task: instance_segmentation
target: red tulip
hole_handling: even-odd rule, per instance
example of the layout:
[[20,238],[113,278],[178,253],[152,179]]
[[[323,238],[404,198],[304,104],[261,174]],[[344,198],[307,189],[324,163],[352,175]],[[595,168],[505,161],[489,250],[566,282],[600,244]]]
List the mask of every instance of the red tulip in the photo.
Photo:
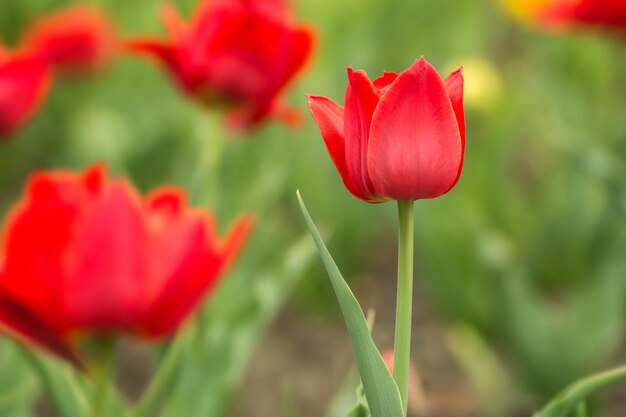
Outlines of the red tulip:
[[81,174],[65,172],[37,173],[30,179],[25,197],[13,209],[6,223],[0,284],[0,322],[12,333],[76,363],[80,363],[75,341],[77,336],[84,334],[105,334],[123,332],[147,338],[156,338],[169,335],[177,329],[212,288],[239,252],[251,228],[251,218],[242,217],[224,240],[218,239],[213,219],[209,213],[187,208],[182,192],[172,188],[160,188],[144,199],[125,181],[120,179],[107,180],[101,167],[96,166]]
[[463,78],[460,70],[456,71],[444,81],[430,64],[422,58],[400,74],[388,72],[371,82],[364,70],[355,71],[348,68],[348,84],[345,95],[345,109],[323,96],[308,96],[311,113],[318,125],[329,152],[348,190],[357,197],[369,202],[381,202],[389,200],[410,200],[434,198],[446,193],[457,183],[462,169],[465,144],[465,128],[463,104]]
[[0,137],[5,139],[23,125],[38,108],[46,96],[51,83],[51,74],[43,58],[36,54],[24,52],[10,52],[0,47]]
[[509,0],[509,4],[514,11],[523,16],[530,17],[538,22],[554,26],[559,26],[577,24],[595,25],[625,30],[626,28],[626,2],[623,0],[544,0],[540,1],[534,0]]
[[173,7],[169,5],[163,8],[163,17],[169,33],[169,40],[141,39],[130,41],[129,46],[131,50],[150,54],[163,63],[183,90],[202,102],[211,106],[227,106],[231,127],[250,127],[272,115],[292,124],[297,118],[297,113],[280,102],[277,97],[285,87],[303,67],[311,54],[314,41],[313,31],[307,26],[294,22],[285,9],[276,1],[250,0],[215,0],[200,7],[189,24],[183,22]]
[[24,34],[24,44],[29,48],[37,51],[49,60],[51,64],[64,70],[75,71],[91,71],[99,69],[110,61],[115,52],[117,45],[117,38],[113,23],[103,11],[93,6],[76,4],[43,17],[34,23]]

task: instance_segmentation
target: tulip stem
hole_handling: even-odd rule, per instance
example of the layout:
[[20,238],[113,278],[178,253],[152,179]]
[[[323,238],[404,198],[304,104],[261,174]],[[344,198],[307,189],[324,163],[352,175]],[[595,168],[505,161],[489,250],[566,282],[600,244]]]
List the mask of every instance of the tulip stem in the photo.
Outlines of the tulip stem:
[[414,228],[413,201],[398,201],[398,274],[397,293],[393,375],[399,390],[405,416],[407,411],[408,384],[411,344],[412,307],[413,295],[413,268]]
[[216,197],[218,193],[220,162],[223,154],[224,136],[221,126],[221,121],[216,116],[209,118],[205,125],[204,122],[198,132],[199,140],[199,148],[196,150],[199,157],[197,165],[191,177],[191,197],[193,201],[203,204],[215,204],[218,202]]
[[110,392],[113,378],[114,378],[114,362],[115,342],[114,338],[104,337],[99,341],[95,374],[95,385],[92,402],[92,413],[93,417],[105,417],[107,413]]

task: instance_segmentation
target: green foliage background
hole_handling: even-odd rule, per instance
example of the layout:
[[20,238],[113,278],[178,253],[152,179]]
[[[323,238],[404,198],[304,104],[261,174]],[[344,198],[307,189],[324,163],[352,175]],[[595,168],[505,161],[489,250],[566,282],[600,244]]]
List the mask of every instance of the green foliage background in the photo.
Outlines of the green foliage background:
[[[520,386],[541,399],[553,394],[568,382],[601,366],[623,339],[626,274],[626,44],[617,36],[583,30],[565,34],[547,33],[516,23],[492,0],[437,1],[433,0],[298,0],[298,16],[318,27],[319,49],[307,71],[290,92],[291,100],[306,113],[304,92],[326,95],[341,103],[346,82],[345,67],[365,68],[372,77],[384,70],[402,70],[422,54],[443,73],[470,59],[489,63],[502,84],[487,84],[489,98],[467,101],[468,140],[464,173],[458,186],[444,198],[417,203],[417,276],[449,323],[468,325],[509,358]],[[112,173],[128,175],[143,191],[168,182],[189,188],[193,202],[214,207],[223,230],[241,211],[257,212],[258,228],[225,293],[243,291],[265,281],[268,288],[278,288],[281,281],[273,271],[303,231],[293,192],[301,188],[322,227],[333,234],[332,252],[347,277],[359,271],[367,254],[393,244],[395,206],[367,205],[344,190],[310,116],[303,131],[272,124],[263,127],[250,137],[219,142],[223,133],[215,117],[178,93],[164,73],[150,62],[123,56],[109,70],[92,79],[58,79],[44,107],[17,137],[0,149],[0,203],[5,209],[18,198],[28,173],[36,169],[82,168],[95,161],[107,161]],[[154,0],[102,0],[97,2],[116,18],[123,34],[162,33]],[[0,4],[0,36],[10,45],[18,40],[20,31],[36,16],[68,3],[60,0],[3,0]],[[337,307],[319,266],[304,274],[305,261],[296,272],[279,266],[274,270],[297,275],[300,300],[321,314]],[[257,313],[265,295],[257,295],[242,303],[242,312],[223,316],[240,318],[258,337],[293,286],[287,286],[260,321]],[[193,10],[195,0],[175,1],[185,16]]]

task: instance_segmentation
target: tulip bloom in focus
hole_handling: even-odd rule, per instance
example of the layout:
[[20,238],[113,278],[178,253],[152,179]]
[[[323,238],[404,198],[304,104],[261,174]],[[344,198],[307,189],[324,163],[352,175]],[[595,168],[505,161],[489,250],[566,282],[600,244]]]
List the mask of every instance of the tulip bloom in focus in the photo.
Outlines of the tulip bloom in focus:
[[622,0],[508,0],[508,5],[512,11],[523,18],[530,19],[537,22],[551,26],[566,26],[579,24],[603,26],[609,28],[626,29],[626,2]]
[[182,191],[162,187],[143,199],[126,181],[120,179],[106,180],[102,167],[96,166],[81,174],[65,172],[41,172],[31,177],[24,197],[13,209],[6,222],[0,274],[0,322],[10,333],[34,343],[77,364],[81,362],[75,344],[77,335],[90,334],[130,333],[147,339],[171,335],[198,305],[204,296],[214,287],[225,270],[238,254],[251,228],[251,218],[245,217],[238,220],[226,238],[221,240],[217,235],[212,217],[206,212],[187,208]]
[[117,47],[117,37],[114,25],[104,12],[94,6],[82,5],[73,5],[41,18],[33,23],[25,32],[23,41],[26,47],[38,52],[48,60],[50,64],[63,70],[74,72],[78,71],[82,72],[96,70],[107,64],[113,56]]
[[422,58],[400,74],[386,72],[372,82],[363,70],[348,69],[348,84],[345,95],[345,106],[341,107],[329,98],[318,96],[308,96],[311,112],[318,125],[332,159],[341,176],[346,187],[356,197],[369,202],[381,202],[391,200],[412,200],[434,198],[446,193],[458,182],[463,164],[465,141],[465,128],[463,104],[463,78],[460,69],[453,73],[444,81],[430,64]]
[[172,5],[163,8],[163,18],[169,33],[169,39],[164,41],[153,39],[138,39],[129,42],[129,49],[156,57],[167,69],[183,90],[206,105],[224,107],[229,111],[228,120],[231,127],[240,128],[251,127],[269,117],[275,117],[291,124],[298,121],[298,113],[278,100],[278,95],[303,67],[311,54],[315,36],[310,28],[294,21],[284,6],[279,3],[260,0],[215,0],[201,4],[190,23],[183,22]]
[[52,77],[44,59],[36,54],[24,52],[10,52],[3,49],[0,44],[0,139],[5,139],[23,125],[38,108],[46,96],[50,86]]

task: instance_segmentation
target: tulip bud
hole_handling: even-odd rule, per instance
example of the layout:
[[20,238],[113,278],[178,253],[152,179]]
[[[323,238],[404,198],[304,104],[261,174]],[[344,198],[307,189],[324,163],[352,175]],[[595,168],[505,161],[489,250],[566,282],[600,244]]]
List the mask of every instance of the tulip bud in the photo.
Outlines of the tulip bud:
[[465,141],[465,128],[463,104],[463,77],[459,68],[444,81],[430,64],[422,58],[400,74],[387,72],[372,82],[363,70],[348,69],[348,84],[345,95],[345,106],[341,107],[328,98],[317,96],[308,96],[311,112],[318,125],[329,152],[348,190],[357,197],[369,202],[381,202],[391,200],[411,200],[435,198],[448,192],[458,182],[463,164]]

